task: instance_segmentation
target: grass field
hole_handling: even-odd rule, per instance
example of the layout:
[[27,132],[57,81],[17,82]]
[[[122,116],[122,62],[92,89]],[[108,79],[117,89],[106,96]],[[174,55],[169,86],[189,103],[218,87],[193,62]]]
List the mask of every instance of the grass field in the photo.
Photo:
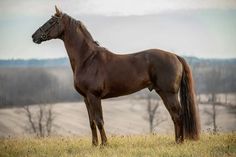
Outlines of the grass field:
[[67,157],[77,156],[80,157],[122,157],[167,157],[171,156],[178,157],[186,157],[190,156],[195,157],[208,157],[212,156],[217,157],[236,156],[236,133],[229,133],[227,134],[216,134],[218,135],[205,134],[201,136],[201,140],[197,141],[185,141],[184,144],[175,144],[173,136],[155,135],[124,136],[115,136],[109,137],[109,144],[104,147],[95,147],[91,146],[90,138],[86,137],[59,137],[37,138],[16,138],[0,139],[0,157],[47,157],[45,156],[56,157],[60,156]]

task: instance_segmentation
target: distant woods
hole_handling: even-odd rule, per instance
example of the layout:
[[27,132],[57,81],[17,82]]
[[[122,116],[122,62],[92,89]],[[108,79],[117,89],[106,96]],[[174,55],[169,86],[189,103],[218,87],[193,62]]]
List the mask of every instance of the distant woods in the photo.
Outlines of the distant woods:
[[10,67],[12,68],[0,68],[0,107],[24,106],[31,104],[37,104],[52,103],[66,101],[76,101],[80,100],[79,94],[75,91],[73,87],[73,83],[72,74],[69,68],[38,68],[40,67],[28,68],[25,67],[21,68],[16,68]]
[[[4,61],[0,60],[0,107],[24,106],[26,105],[35,104],[52,103],[66,101],[76,101],[81,100],[80,95],[74,90],[73,81],[73,77],[72,72],[65,58],[57,60],[48,60],[44,61],[37,60],[36,64],[34,64],[34,61],[11,61]],[[224,60],[204,60],[196,58],[187,58],[188,63],[190,63],[193,73],[195,82],[196,92],[198,95],[205,94],[209,95],[209,101],[212,101],[213,99],[217,99],[216,95],[220,93],[225,95],[224,101],[228,102],[227,93],[236,93],[236,75],[235,71],[236,67],[236,59]],[[198,97],[199,101],[201,101],[201,97]],[[30,65],[30,68],[26,66],[26,65]],[[219,100],[213,100],[216,102]]]
[[204,60],[200,62],[196,63],[193,61],[189,60],[193,73],[195,82],[196,90],[197,94],[213,94],[226,93],[235,93],[236,91],[236,75],[235,71],[236,67],[236,60],[231,59],[233,60]]

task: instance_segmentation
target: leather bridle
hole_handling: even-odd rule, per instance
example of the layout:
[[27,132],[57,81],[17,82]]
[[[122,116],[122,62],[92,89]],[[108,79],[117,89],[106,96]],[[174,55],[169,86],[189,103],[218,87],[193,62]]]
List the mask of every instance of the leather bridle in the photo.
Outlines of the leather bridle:
[[58,24],[58,34],[60,30],[60,27],[59,20],[62,18],[57,16],[52,16],[52,18],[45,24],[38,29],[42,32],[41,37],[42,38],[40,39],[47,40],[49,32],[49,31],[54,25]]

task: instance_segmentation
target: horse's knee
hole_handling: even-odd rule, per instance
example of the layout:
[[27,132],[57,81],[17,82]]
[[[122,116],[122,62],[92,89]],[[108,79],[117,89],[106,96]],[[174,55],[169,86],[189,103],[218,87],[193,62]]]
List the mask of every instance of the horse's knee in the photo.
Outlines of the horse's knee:
[[90,123],[90,127],[92,130],[96,129],[96,126],[94,121],[91,121]]
[[101,119],[97,119],[96,122],[97,126],[99,130],[103,129],[104,121]]

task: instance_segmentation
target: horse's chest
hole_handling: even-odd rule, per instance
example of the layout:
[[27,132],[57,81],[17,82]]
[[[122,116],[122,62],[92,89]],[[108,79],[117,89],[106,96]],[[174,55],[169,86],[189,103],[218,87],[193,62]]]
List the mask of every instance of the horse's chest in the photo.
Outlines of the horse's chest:
[[78,92],[82,95],[84,96],[86,92],[86,87],[87,89],[86,84],[87,83],[83,81],[77,77],[78,78],[74,78],[74,87],[76,90]]
[[77,91],[82,95],[84,96],[87,92],[95,92],[102,91],[101,88],[102,88],[101,79],[100,79],[97,77],[92,76],[84,77],[82,76],[84,75],[80,75],[80,77],[75,77],[74,80],[74,86]]

